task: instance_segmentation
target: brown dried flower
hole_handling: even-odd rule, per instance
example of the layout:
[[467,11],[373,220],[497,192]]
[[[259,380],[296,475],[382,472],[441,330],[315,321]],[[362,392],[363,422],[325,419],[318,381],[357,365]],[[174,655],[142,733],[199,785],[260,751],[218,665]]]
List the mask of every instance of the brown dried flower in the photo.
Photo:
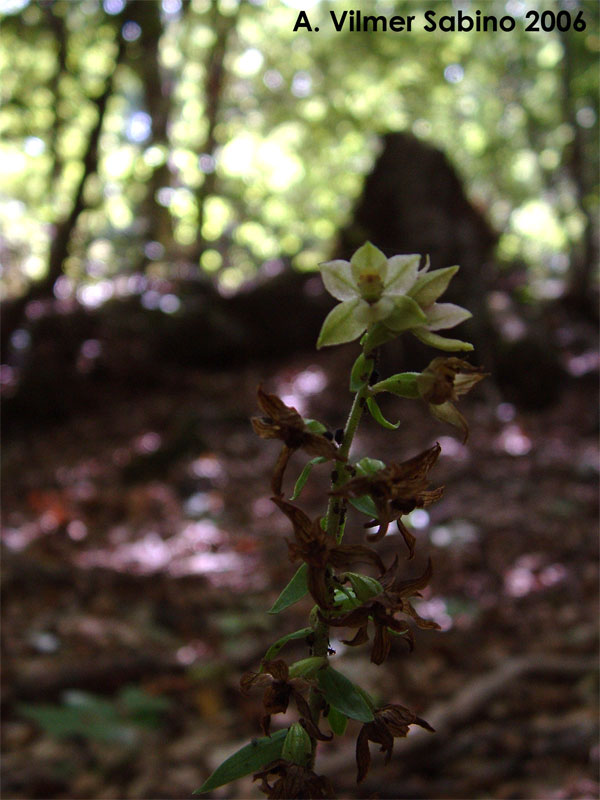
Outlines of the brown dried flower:
[[[269,799],[286,800],[304,799],[309,800],[327,800],[335,797],[333,787],[328,777],[316,775],[311,769],[280,759],[268,765],[262,770],[253,776],[254,780],[261,779],[261,790]],[[269,775],[278,776],[272,786],[268,781]]]
[[336,446],[324,436],[308,430],[302,417],[295,408],[285,405],[281,399],[274,394],[267,393],[259,386],[258,391],[258,405],[264,413],[265,417],[252,417],[251,422],[254,430],[260,438],[271,439],[280,439],[283,443],[283,447],[275,466],[271,484],[273,493],[278,496],[282,494],[281,488],[284,471],[291,455],[294,451],[301,448],[311,455],[330,459],[347,460],[341,457]]
[[401,522],[400,517],[411,512],[416,508],[424,508],[440,499],[445,487],[428,490],[428,473],[435,463],[441,451],[440,445],[436,443],[433,447],[404,462],[392,463],[371,475],[353,478],[332,494],[348,498],[356,498],[370,494],[378,512],[379,528],[377,532],[366,536],[371,541],[378,541],[383,538],[391,521],[395,520],[409,550],[409,558],[413,558],[415,538]]
[[340,569],[346,569],[352,564],[358,562],[368,562],[376,566],[382,575],[385,571],[384,565],[378,554],[369,547],[362,545],[340,545],[322,529],[319,518],[313,521],[299,508],[279,497],[271,498],[291,521],[294,531],[295,541],[287,543],[291,560],[302,559],[308,565],[307,584],[310,593],[317,604],[322,608],[331,608],[333,604],[332,595],[327,580],[329,566]]
[[375,711],[374,720],[363,725],[357,739],[356,747],[357,775],[357,783],[362,782],[369,771],[371,759],[369,745],[370,741],[381,745],[380,750],[386,753],[386,764],[390,760],[393,750],[394,738],[402,738],[406,736],[411,724],[416,724],[432,732],[435,730],[425,721],[403,706],[388,704]]
[[358,607],[342,616],[323,618],[330,626],[357,628],[357,632],[352,640],[344,640],[344,644],[355,646],[368,641],[368,622],[372,621],[375,628],[371,658],[372,662],[379,665],[385,661],[390,651],[393,631],[406,641],[412,651],[414,644],[413,636],[405,621],[396,620],[394,614],[400,613],[413,619],[421,629],[438,629],[439,625],[432,621],[421,618],[411,604],[409,598],[421,596],[420,592],[429,582],[432,572],[431,560],[428,561],[427,567],[422,575],[414,579],[399,581],[396,577],[398,562],[397,557],[393,565],[380,580],[384,591],[366,601]]
[[475,385],[486,377],[487,373],[465,361],[456,357],[439,357],[432,360],[428,366],[417,378],[417,387],[422,398],[428,403],[431,414],[441,420],[457,427],[463,432],[463,444],[468,439],[468,426],[464,417],[453,404],[461,396],[469,392]]
[[252,687],[264,688],[263,703],[265,715],[260,721],[265,735],[269,735],[271,715],[286,712],[292,696],[301,716],[300,722],[312,738],[324,741],[332,739],[331,735],[327,736],[321,732],[313,720],[309,705],[301,693],[311,685],[305,679],[298,677],[289,679],[289,666],[281,659],[261,662],[262,671],[258,673],[250,672],[245,673],[240,680],[240,686],[243,693],[247,695]]

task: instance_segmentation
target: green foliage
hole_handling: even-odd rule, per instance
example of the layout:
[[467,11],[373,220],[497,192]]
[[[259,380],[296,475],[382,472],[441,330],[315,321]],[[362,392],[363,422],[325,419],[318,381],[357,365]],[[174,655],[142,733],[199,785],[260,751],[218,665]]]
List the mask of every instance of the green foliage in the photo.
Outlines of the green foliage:
[[276,614],[294,604],[304,597],[308,591],[306,581],[307,569],[307,565],[303,563],[298,569],[293,577],[281,593],[271,608],[268,613]]
[[324,694],[326,701],[339,712],[349,718],[363,722],[373,721],[373,705],[368,700],[366,694],[340,672],[330,667],[318,672],[318,683]]
[[258,770],[281,756],[284,744],[288,733],[288,728],[275,732],[272,736],[254,740],[239,750],[223,762],[194,794],[201,794],[217,788]]
[[[320,34],[293,33],[296,9],[273,0],[262,3],[185,3],[179,12],[161,14],[159,3],[142,3],[136,11],[109,14],[100,3],[83,4],[60,1],[47,5],[23,0],[14,14],[4,12],[0,59],[4,99],[0,122],[4,198],[0,204],[0,219],[11,257],[4,279],[7,293],[17,293],[47,270],[50,225],[69,215],[98,111],[97,101],[114,70],[123,23],[131,20],[140,26],[140,38],[129,42],[117,70],[102,124],[97,170],[85,184],[85,213],[81,214],[64,270],[72,281],[90,283],[147,266],[152,275],[166,275],[173,255],[183,251],[229,289],[249,278],[264,260],[290,256],[298,269],[311,269],[328,254],[333,233],[346,219],[377,152],[377,133],[407,129],[445,149],[466,180],[471,195],[487,203],[495,227],[502,232],[498,250],[503,260],[520,259],[529,265],[533,279],[563,276],[584,235],[585,215],[597,214],[598,136],[598,4],[593,0],[579,2],[587,26],[585,31],[527,33],[521,16],[511,34],[426,33],[419,24],[412,33],[365,35],[332,29],[328,3],[317,3],[309,13]],[[432,5],[427,0],[394,0],[381,13],[421,16]],[[499,17],[506,13],[505,0],[488,0],[485,12]],[[439,15],[456,11],[448,0],[435,4]],[[210,80],[219,64],[225,79],[220,83]],[[580,167],[573,165],[574,140],[580,149]],[[544,10],[544,0],[531,0],[526,8]],[[142,252],[152,238],[161,246]],[[163,96],[154,82],[163,79]]]
[[19,705],[19,711],[21,715],[35,722],[49,734],[58,738],[67,738],[78,736],[92,740],[130,744],[136,741],[141,728],[159,728],[163,716],[170,706],[169,699],[148,694],[137,686],[126,686],[113,701],[93,694],[76,690],[65,692],[62,705]]

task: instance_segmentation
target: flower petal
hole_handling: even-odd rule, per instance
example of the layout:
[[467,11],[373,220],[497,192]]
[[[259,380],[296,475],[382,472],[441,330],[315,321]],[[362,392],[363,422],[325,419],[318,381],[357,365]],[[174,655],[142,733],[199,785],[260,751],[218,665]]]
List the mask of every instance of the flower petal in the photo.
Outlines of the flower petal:
[[356,283],[353,277],[350,262],[342,260],[334,260],[320,265],[320,269],[323,282],[327,291],[335,298],[342,301],[353,299],[359,295]]
[[427,273],[418,279],[411,290],[407,293],[423,308],[428,308],[446,289],[450,281],[459,269],[459,266],[453,266]]
[[391,298],[394,304],[394,309],[385,320],[386,327],[397,333],[418,326],[426,324],[427,317],[415,300],[410,297],[403,295],[398,295]]
[[356,314],[362,309],[368,308],[368,304],[360,298],[342,302],[331,310],[324,321],[317,342],[317,348],[350,342],[359,337],[367,327],[367,323]]
[[387,294],[400,295],[406,294],[413,285],[417,279],[418,269],[421,255],[415,254],[397,255],[387,260],[388,268],[387,278],[385,282],[385,291]]
[[429,408],[430,412],[435,418],[452,425],[460,429],[463,435],[463,445],[467,441],[469,432],[468,425],[464,417],[450,401],[440,404],[429,403]]
[[450,303],[435,303],[426,310],[427,323],[425,327],[430,331],[434,331],[442,329],[448,329],[453,327],[472,317],[471,312],[457,305]]
[[353,277],[356,285],[362,274],[371,272],[377,274],[384,283],[387,275],[387,259],[384,253],[368,241],[353,254],[350,263]]

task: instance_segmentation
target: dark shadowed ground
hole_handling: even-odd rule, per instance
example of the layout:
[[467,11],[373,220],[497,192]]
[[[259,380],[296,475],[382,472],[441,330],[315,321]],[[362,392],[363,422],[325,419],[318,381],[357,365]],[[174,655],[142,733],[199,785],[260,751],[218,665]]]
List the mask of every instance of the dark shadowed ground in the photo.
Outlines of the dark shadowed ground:
[[[259,733],[260,695],[242,698],[237,687],[242,672],[256,667],[269,644],[279,635],[306,625],[307,601],[275,617],[264,614],[296,568],[287,559],[288,522],[269,501],[269,473],[278,445],[256,439],[249,425],[260,380],[307,416],[320,418],[333,429],[342,425],[351,399],[345,384],[353,347],[292,360],[287,366],[247,367],[234,374],[180,370],[169,389],[119,397],[108,389],[95,412],[5,443],[3,483],[4,672],[3,779],[5,798],[188,798],[224,757]],[[597,666],[597,441],[595,387],[584,380],[571,382],[559,404],[538,413],[521,413],[484,383],[463,408],[472,428],[467,448],[418,404],[397,399],[384,404],[386,415],[403,423],[391,434],[366,419],[356,440],[355,454],[402,460],[439,440],[443,453],[431,479],[447,486],[443,501],[410,517],[418,540],[416,560],[406,565],[407,577],[419,573],[430,554],[435,573],[419,610],[442,625],[442,632],[416,631],[416,651],[409,655],[400,641],[383,667],[368,663],[368,648],[349,649],[335,640],[340,667],[384,702],[397,702],[413,708],[439,731],[398,741],[388,768],[374,748],[372,773],[359,789],[354,782],[354,730],[322,749],[317,771],[331,774],[339,797],[581,799],[598,797]],[[299,502],[311,516],[323,512],[318,495],[328,478],[326,465],[313,473]],[[246,798],[262,796],[249,777],[215,792],[213,797]],[[378,546],[385,561],[398,543],[386,539]],[[347,528],[350,542],[363,536],[357,523]],[[284,655],[303,657],[307,651],[290,644]],[[297,456],[291,466],[297,474],[304,458]],[[276,727],[294,718],[275,717]]]

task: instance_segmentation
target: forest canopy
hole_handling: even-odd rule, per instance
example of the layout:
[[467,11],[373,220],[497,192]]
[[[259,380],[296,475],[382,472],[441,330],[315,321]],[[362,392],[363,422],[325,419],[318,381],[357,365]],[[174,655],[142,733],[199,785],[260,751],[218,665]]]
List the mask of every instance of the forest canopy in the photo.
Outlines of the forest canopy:
[[[275,274],[288,261],[298,270],[310,270],[331,253],[336,231],[345,224],[377,153],[381,134],[404,129],[444,150],[459,171],[472,202],[482,208],[499,234],[498,263],[525,265],[533,295],[556,296],[582,272],[589,278],[597,213],[599,5],[593,0],[569,0],[553,5],[585,20],[585,30],[525,32],[525,10],[549,7],[538,0],[459,4],[464,12],[510,15],[518,22],[511,33],[422,31],[359,34],[327,24],[330,3],[265,0],[62,1],[3,0],[0,57],[4,100],[0,114],[2,185],[0,203],[4,297],[16,297],[44,282],[60,299],[75,296],[87,305],[97,305],[114,295],[138,291],[140,277],[212,276],[222,291],[231,292],[258,273]],[[370,2],[371,14],[424,15],[431,2]],[[293,30],[300,8],[306,9],[319,33]],[[455,13],[457,4],[437,2],[437,14]],[[178,309],[174,295],[163,311]]]

